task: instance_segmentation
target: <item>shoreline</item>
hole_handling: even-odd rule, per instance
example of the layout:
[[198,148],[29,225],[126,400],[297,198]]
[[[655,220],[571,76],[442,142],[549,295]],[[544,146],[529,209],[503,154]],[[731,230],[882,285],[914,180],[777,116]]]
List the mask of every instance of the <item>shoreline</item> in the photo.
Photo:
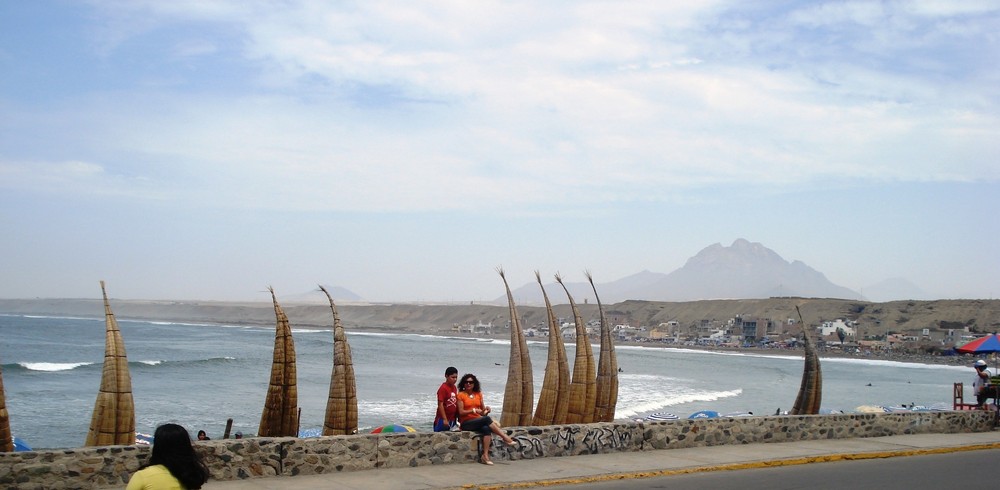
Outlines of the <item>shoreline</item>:
[[[970,367],[975,359],[986,358],[992,364],[997,363],[995,359],[967,354],[946,356],[926,353],[891,351],[867,351],[860,353],[845,352],[838,349],[825,348],[817,351],[821,360],[829,358],[889,361],[914,364],[939,365]],[[697,345],[680,345],[655,341],[615,341],[615,347],[623,346],[687,350],[723,353],[748,354],[777,357],[804,357],[804,351],[802,347],[784,348],[732,347]],[[482,335],[454,332],[451,327],[431,328],[402,323],[397,325],[363,325],[355,323],[344,326],[349,339],[351,333],[367,333],[425,335],[446,338],[509,340],[509,335]],[[119,321],[140,321],[167,322],[194,326],[203,325],[239,325],[266,328],[273,328],[273,321],[259,321],[250,318],[234,319],[215,319],[200,321],[189,319],[148,318],[116,315]],[[0,312],[0,315],[23,316],[50,316],[54,318],[84,318],[101,321],[104,317],[74,316],[56,314],[47,315],[19,312]],[[333,326],[306,321],[292,323],[293,329],[314,330],[328,330],[332,332]],[[533,337],[534,341],[547,342],[547,337]],[[599,344],[598,340],[591,336],[590,343],[595,346]]]
[[[854,353],[828,348],[817,351],[820,359],[850,359],[887,361],[914,364],[958,366],[956,367],[971,367],[974,360],[986,357],[966,354],[948,356],[922,353],[894,351],[868,351],[860,353]],[[804,349],[800,347],[792,348],[752,348],[693,345],[679,345],[653,341],[615,341],[615,347],[637,347],[699,351],[720,353],[749,354],[774,357],[804,357]],[[425,335],[445,338],[484,339],[509,341],[506,335],[474,335],[430,329],[381,326],[383,327],[365,327],[345,328],[349,340],[351,332],[365,333]],[[300,325],[296,328],[315,330],[332,330],[330,326]],[[530,340],[547,343],[547,337],[535,337]],[[595,347],[600,343],[591,337],[590,343]],[[567,341],[567,345],[575,345],[575,341]],[[595,358],[599,354],[595,348]]]

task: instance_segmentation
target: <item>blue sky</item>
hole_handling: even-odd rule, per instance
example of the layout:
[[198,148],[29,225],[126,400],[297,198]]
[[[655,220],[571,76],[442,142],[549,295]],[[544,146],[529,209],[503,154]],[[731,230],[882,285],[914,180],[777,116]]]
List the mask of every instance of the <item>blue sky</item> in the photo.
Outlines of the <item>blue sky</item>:
[[306,293],[319,284],[344,287],[373,301],[494,299],[504,292],[494,268],[503,265],[513,288],[534,280],[533,270],[578,282],[589,269],[601,283],[642,271],[671,272],[707,245],[743,238],[768,246],[787,260],[800,260],[855,291],[893,277],[904,277],[937,298],[994,298],[1000,293],[1000,3],[987,1],[837,2],[574,2],[77,1],[0,1],[0,297],[98,297],[101,278],[114,298],[268,300],[268,284],[280,297]]

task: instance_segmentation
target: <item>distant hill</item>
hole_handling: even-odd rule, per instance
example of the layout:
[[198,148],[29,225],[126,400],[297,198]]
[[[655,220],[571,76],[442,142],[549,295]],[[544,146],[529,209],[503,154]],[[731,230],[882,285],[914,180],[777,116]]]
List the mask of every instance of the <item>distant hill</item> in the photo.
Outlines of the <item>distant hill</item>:
[[[645,271],[608,283],[598,283],[597,288],[603,303],[612,303],[630,300],[669,301],[691,301],[715,299],[756,299],[787,296],[862,300],[862,294],[832,283],[824,275],[800,261],[788,262],[775,252],[759,243],[740,239],[735,240],[729,248],[717,243],[705,248],[689,259],[684,266],[668,274]],[[529,283],[512,291],[517,303],[540,304],[542,299],[537,283]],[[596,300],[588,283],[567,283],[567,287],[578,303]],[[553,302],[564,302],[564,293],[557,283],[546,284],[546,290]],[[496,302],[503,303],[507,298],[499,297]]]
[[[279,295],[279,301],[283,303],[288,302],[313,303],[319,303],[328,304],[327,296],[317,288],[312,290],[296,294],[286,295]],[[336,302],[347,301],[345,302],[362,301],[361,297],[353,292],[345,288],[337,286],[324,286]]]
[[[613,322],[623,321],[636,326],[655,326],[666,321],[676,321],[685,326],[695,325],[704,320],[723,323],[737,315],[755,318],[769,318],[779,322],[797,317],[795,306],[800,307],[806,322],[817,326],[820,322],[841,318],[859,321],[868,332],[919,332],[925,328],[941,332],[966,328],[979,333],[1000,331],[1000,300],[963,300],[899,301],[882,303],[837,299],[786,298],[668,302],[632,301],[605,304],[607,317]],[[338,304],[338,309],[348,331],[389,331],[454,335],[454,324],[494,323],[499,326],[506,325],[510,318],[508,306],[480,304],[447,305],[395,304]],[[269,301],[236,302],[119,300],[111,299],[111,305],[118,319],[275,326],[274,309]],[[103,319],[104,309],[101,299],[48,299],[0,300],[0,314],[77,317]],[[333,320],[328,304],[281,303],[293,327],[313,327],[329,328]],[[546,322],[545,308],[518,305],[518,313],[526,327]],[[595,304],[580,306],[584,322],[600,318]],[[571,318],[570,307],[563,304],[554,306],[556,317]]]
[[865,297],[872,301],[881,302],[900,300],[925,300],[930,299],[930,295],[908,280],[903,278],[890,278],[873,285],[864,288],[863,291]]

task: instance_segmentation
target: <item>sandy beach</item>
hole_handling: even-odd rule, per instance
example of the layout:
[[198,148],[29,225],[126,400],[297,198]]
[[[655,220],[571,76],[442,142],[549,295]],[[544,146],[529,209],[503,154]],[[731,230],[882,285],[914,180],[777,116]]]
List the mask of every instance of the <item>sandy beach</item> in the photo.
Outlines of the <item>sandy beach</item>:
[[[671,320],[691,325],[703,318],[729,318],[739,315],[773,318],[790,318],[799,304],[810,319],[827,320],[852,317],[863,324],[878,324],[881,331],[910,332],[931,325],[932,334],[939,336],[952,325],[983,325],[982,329],[995,329],[1000,313],[1000,300],[950,300],[873,303],[831,299],[772,298],[756,300],[717,300],[674,303],[662,302],[630,301],[605,306],[605,313],[611,322],[628,322],[634,325],[654,325]],[[338,309],[349,334],[354,331],[419,334],[452,337],[475,336],[459,333],[457,326],[483,323],[504,327],[509,321],[509,308],[505,305],[465,304],[338,304]],[[268,302],[243,302],[124,300],[111,299],[111,305],[118,319],[218,324],[274,325],[273,305]],[[0,313],[7,314],[66,317],[103,318],[104,309],[100,299],[0,299]],[[851,357],[931,364],[972,365],[971,356],[946,356],[896,350],[855,353],[842,351],[837,347],[819,351],[821,357]],[[294,328],[321,329],[331,328],[332,322],[329,305],[324,303],[289,303],[282,305]],[[760,355],[802,355],[801,348],[786,349],[738,348],[671,344],[659,342],[620,342],[616,345],[635,345],[653,348],[672,348],[748,352]],[[546,318],[544,307],[518,305],[518,312],[525,327],[544,323]],[[585,322],[598,317],[597,305],[585,304],[578,305]],[[561,304],[553,307],[558,318],[573,318],[569,305]],[[502,333],[492,337],[506,340],[508,334]]]

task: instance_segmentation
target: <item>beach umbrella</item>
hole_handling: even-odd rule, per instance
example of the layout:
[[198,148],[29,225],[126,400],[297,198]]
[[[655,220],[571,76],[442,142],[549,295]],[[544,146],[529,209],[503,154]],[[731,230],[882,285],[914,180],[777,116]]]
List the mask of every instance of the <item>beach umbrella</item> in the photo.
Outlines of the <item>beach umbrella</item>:
[[323,429],[318,427],[312,428],[300,429],[299,433],[298,433],[297,437],[302,438],[315,438],[323,436]]
[[5,401],[5,395],[2,378],[2,371],[0,371],[0,452],[9,452],[14,450],[14,446],[9,421],[9,416]]
[[391,424],[374,428],[371,432],[372,434],[385,433],[399,433],[416,432],[415,428],[405,425]]
[[618,367],[611,330],[604,313],[603,305],[597,293],[591,273],[588,270],[585,274],[594,291],[600,317],[600,352],[597,367],[596,394],[594,422],[610,422],[614,420],[618,393]]
[[882,406],[874,405],[863,405],[856,408],[854,412],[861,413],[888,413],[890,410]]
[[116,320],[109,303],[104,281],[100,281],[105,309],[106,329],[106,342],[100,389],[95,404],[85,446],[134,445],[135,441],[135,420],[133,396],[125,346]]
[[916,409],[905,405],[889,405],[891,406],[885,407],[888,412],[905,412],[916,411]]
[[814,415],[819,413],[822,396],[822,378],[819,357],[811,341],[808,328],[802,317],[799,307],[795,306],[803,331],[804,362],[803,373],[800,388],[792,409],[789,415]]
[[277,301],[273,288],[269,287],[276,317],[276,327],[270,381],[258,431],[260,437],[294,437],[298,432],[297,385],[296,358],[291,329],[288,319]]
[[695,412],[689,415],[688,419],[716,418],[720,416],[719,412],[710,410],[704,410]]
[[568,298],[574,317],[576,336],[575,360],[569,390],[569,404],[566,423],[593,423],[596,397],[596,366],[586,327],[584,323],[578,307],[568,289],[562,280],[561,275],[557,273],[554,278],[563,288]]
[[560,327],[544,288],[539,272],[535,271],[536,279],[542,291],[544,302],[546,307],[547,321],[549,327],[548,346],[548,354],[545,372],[540,395],[533,420],[533,426],[540,426],[566,423],[569,404],[569,386],[570,380],[568,362]]
[[959,347],[955,347],[955,351],[967,354],[984,354],[1000,352],[1000,335],[995,333],[990,335],[973,340]]
[[[995,333],[990,335],[973,340],[959,347],[954,348],[956,352],[967,354],[987,354],[1000,352],[1000,335]],[[998,360],[995,360],[995,369],[997,366]]]
[[531,426],[532,418],[533,392],[533,378],[531,362],[526,341],[512,294],[502,268],[498,266],[497,271],[503,280],[507,296],[511,321],[510,355],[508,366],[508,374],[505,387],[503,406],[500,424],[505,427],[514,426]]
[[356,389],[356,382],[350,346],[346,337],[346,333],[331,295],[323,286],[319,286],[328,298],[333,317],[333,365],[323,430],[323,436],[337,435],[356,434],[358,430],[358,409]]
[[24,451],[32,451],[32,449],[29,445],[19,438],[13,436],[12,440],[13,450],[21,452]]
[[646,416],[644,420],[655,421],[659,421],[678,420],[678,416],[672,413],[664,412],[657,412]]

